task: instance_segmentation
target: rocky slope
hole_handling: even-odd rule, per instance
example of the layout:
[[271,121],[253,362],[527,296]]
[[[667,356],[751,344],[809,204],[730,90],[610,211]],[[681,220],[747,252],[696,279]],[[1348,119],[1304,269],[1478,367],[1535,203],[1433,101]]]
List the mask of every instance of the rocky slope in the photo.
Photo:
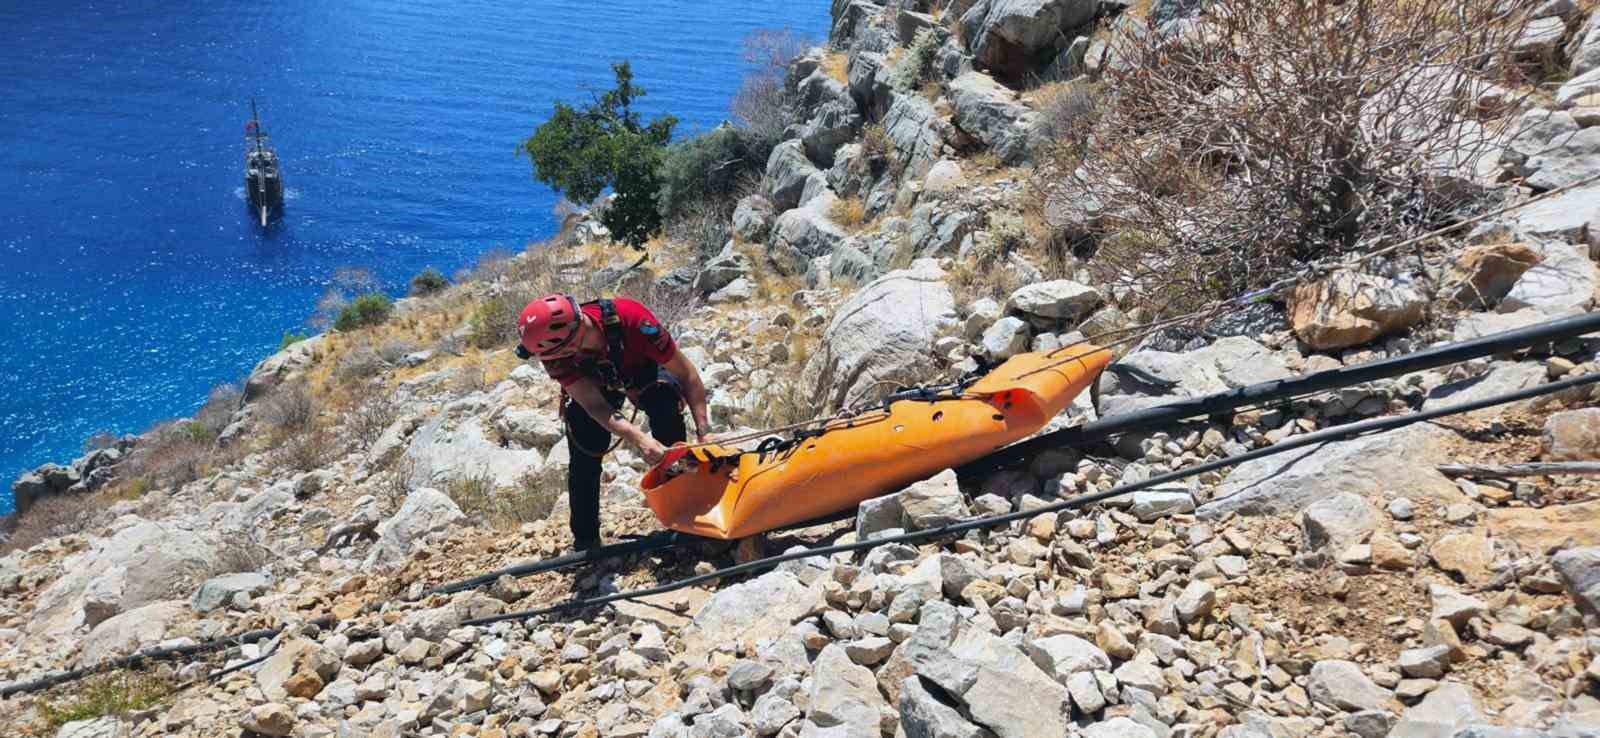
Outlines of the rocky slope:
[[[559,479],[570,452],[553,411],[554,384],[499,346],[475,348],[473,311],[511,290],[522,274],[611,270],[604,248],[568,245],[522,255],[438,296],[407,300],[385,326],[313,337],[260,363],[217,441],[227,451],[189,482],[157,486],[92,513],[80,530],[0,557],[0,679],[10,682],[135,651],[283,625],[280,637],[231,650],[214,662],[160,664],[161,702],[53,726],[50,716],[80,697],[77,685],[3,700],[6,735],[525,736],[1230,736],[1568,736],[1600,733],[1600,485],[1594,477],[1448,478],[1441,464],[1600,460],[1600,410],[1584,391],[1259,461],[1098,505],[932,543],[788,562],[772,572],[566,616],[472,628],[464,620],[680,578],[752,553],[922,529],[972,515],[1026,510],[1341,423],[1494,394],[1597,368],[1593,339],[1386,380],[1090,449],[1060,450],[980,480],[945,473],[862,507],[855,522],[749,543],[742,552],[711,546],[499,583],[480,592],[419,598],[428,586],[560,552],[568,543]],[[926,380],[1129,325],[1138,311],[1077,269],[1021,248],[981,271],[971,265],[1016,228],[1042,113],[1009,86],[1026,73],[1068,67],[1094,75],[1108,52],[1087,25],[1120,5],[1073,0],[882,5],[839,0],[829,43],[794,62],[787,81],[803,112],[767,164],[761,192],[740,200],[724,251],[659,273],[658,286],[689,285],[704,302],[672,320],[673,331],[707,378],[718,428],[760,427],[873,398],[885,385]],[[1286,303],[1120,349],[1133,372],[1106,376],[1098,412],[1116,413],[1590,311],[1596,301],[1600,187],[1591,186],[1514,211],[1428,250],[1417,274],[1344,272],[1297,289]],[[1521,175],[1600,169],[1583,142],[1594,128],[1596,23],[1570,6],[1556,12],[1572,73],[1545,108],[1520,113],[1502,160]],[[17,481],[19,501],[122,490],[144,439],[131,438]],[[623,448],[608,457],[603,495],[607,538],[655,529],[636,487],[643,463]],[[894,70],[908,53],[926,55],[935,84],[908,90]],[[314,398],[300,434],[280,432],[295,391]],[[327,446],[308,464],[292,453],[298,436]],[[1086,397],[1051,426],[1095,417]],[[1467,297],[1458,312],[1430,303],[1440,291]],[[1183,15],[1194,3],[1156,3],[1149,13]],[[207,683],[209,669],[267,659]]]

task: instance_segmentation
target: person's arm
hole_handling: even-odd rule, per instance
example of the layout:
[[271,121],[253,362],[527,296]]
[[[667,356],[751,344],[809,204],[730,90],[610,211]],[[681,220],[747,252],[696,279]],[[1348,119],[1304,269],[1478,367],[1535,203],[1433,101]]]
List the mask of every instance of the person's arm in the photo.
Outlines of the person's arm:
[[618,410],[612,407],[596,384],[589,379],[581,379],[565,388],[566,392],[600,425],[611,433],[626,440],[639,451],[647,463],[656,464],[667,451],[660,443],[624,418]]
[[678,380],[683,390],[685,400],[689,406],[695,426],[697,441],[704,443],[710,427],[707,412],[707,395],[705,387],[696,367],[681,351],[675,350],[673,356],[662,366]]

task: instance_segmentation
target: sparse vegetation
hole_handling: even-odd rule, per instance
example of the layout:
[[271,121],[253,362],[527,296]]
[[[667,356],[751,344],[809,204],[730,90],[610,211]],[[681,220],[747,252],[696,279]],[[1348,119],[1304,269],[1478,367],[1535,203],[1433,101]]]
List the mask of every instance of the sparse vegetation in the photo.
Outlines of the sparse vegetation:
[[934,28],[925,28],[917,32],[911,43],[895,62],[891,76],[891,83],[898,91],[907,92],[919,88],[933,69],[933,63],[942,39],[940,34]]
[[177,685],[171,676],[161,672],[121,670],[92,676],[72,685],[69,691],[47,696],[39,700],[35,708],[52,734],[63,725],[70,722],[89,720],[105,716],[125,716],[131,712],[151,709],[164,703],[176,693]]
[[369,292],[360,295],[341,308],[333,326],[338,331],[348,331],[379,324],[388,319],[392,311],[392,302],[388,296],[380,292]]
[[305,334],[290,332],[285,332],[281,340],[277,350],[280,351],[302,341],[306,340],[309,336]]
[[284,437],[275,449],[274,460],[282,467],[297,471],[309,471],[322,467],[338,456],[340,451],[337,437],[322,428],[314,428],[306,432],[302,432]]
[[95,495],[71,494],[56,494],[40,498],[24,513],[0,517],[0,526],[7,534],[0,543],[0,557],[13,551],[24,550],[52,538],[81,533],[92,527],[99,513],[110,503]]
[[864,201],[858,196],[837,199],[829,208],[829,218],[839,225],[852,230],[859,230],[866,222]]
[[497,487],[492,476],[485,473],[474,474],[452,480],[446,485],[446,493],[467,515],[494,527],[509,528],[547,518],[555,504],[566,491],[566,478],[564,466],[548,465],[521,477],[516,484]]
[[257,403],[257,417],[272,429],[287,434],[294,434],[310,428],[317,414],[316,403],[307,384],[303,381],[292,381],[278,385]]
[[[1419,0],[1408,2],[1293,0],[1213,0],[1193,33],[1165,36],[1152,28],[1111,38],[1113,55],[1129,62],[1107,68],[1109,97],[1095,118],[1091,145],[1055,145],[1046,156],[1039,183],[1045,215],[1058,229],[1085,228],[1105,241],[1122,232],[1138,232],[1140,249],[1102,248],[1091,263],[1097,279],[1148,299],[1157,313],[1231,296],[1271,283],[1316,261],[1364,251],[1435,228],[1469,205],[1478,192],[1450,176],[1443,163],[1474,161],[1492,142],[1463,111],[1480,80],[1496,81],[1518,73],[1508,54],[1524,17],[1496,0]],[[1087,103],[1068,97],[1048,119],[1076,121]]]
[[518,339],[516,324],[517,317],[528,302],[542,294],[519,283],[498,291],[475,307],[469,319],[468,344],[479,349],[503,348],[513,345]]
[[442,273],[432,267],[428,267],[412,277],[409,283],[410,295],[421,297],[429,296],[438,293],[449,286],[449,281]]

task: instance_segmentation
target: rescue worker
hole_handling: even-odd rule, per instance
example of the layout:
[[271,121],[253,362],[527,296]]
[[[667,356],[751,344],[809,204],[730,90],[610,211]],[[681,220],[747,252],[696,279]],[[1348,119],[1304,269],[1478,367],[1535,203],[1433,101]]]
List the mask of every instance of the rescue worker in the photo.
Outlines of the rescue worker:
[[[688,404],[697,440],[704,443],[708,429],[706,391],[696,366],[678,350],[673,338],[647,307],[629,298],[602,299],[580,304],[570,295],[552,294],[530,301],[517,319],[520,341],[517,353],[523,358],[537,358],[563,389],[561,408],[570,451],[568,482],[570,524],[577,550],[590,550],[600,545],[599,499],[602,457],[612,448],[613,435],[621,438],[637,449],[646,462],[653,464],[660,460],[669,446],[686,440],[687,432],[681,406]],[[649,435],[623,416],[621,411],[624,396],[649,418]]]

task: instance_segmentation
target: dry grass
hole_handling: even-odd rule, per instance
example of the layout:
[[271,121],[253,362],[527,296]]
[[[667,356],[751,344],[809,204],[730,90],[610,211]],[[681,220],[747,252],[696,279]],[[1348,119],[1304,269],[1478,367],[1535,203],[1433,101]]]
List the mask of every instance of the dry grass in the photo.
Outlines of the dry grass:
[[864,201],[857,195],[838,199],[830,206],[828,216],[832,221],[841,226],[852,231],[860,231],[867,221]]
[[104,716],[125,716],[130,712],[148,710],[166,702],[177,692],[177,684],[171,675],[166,673],[118,670],[112,672],[91,676],[48,694],[36,703],[36,709],[51,734],[66,723],[93,719]]
[[310,471],[325,466],[343,453],[343,445],[335,434],[322,428],[314,428],[280,436],[277,442],[273,444],[272,461],[278,466],[297,471]]
[[829,52],[822,61],[822,68],[833,79],[842,83],[848,83],[848,57],[844,52]]
[[492,527],[506,529],[545,519],[566,489],[565,468],[557,465],[547,465],[524,476],[514,485],[497,487],[493,478],[485,473],[455,479],[446,484],[446,494],[469,516]]
[[24,514],[8,516],[0,520],[0,528],[7,532],[6,540],[0,544],[0,556],[16,551],[25,550],[49,539],[81,533],[89,529],[101,512],[116,500],[100,495],[57,494],[40,498]]

